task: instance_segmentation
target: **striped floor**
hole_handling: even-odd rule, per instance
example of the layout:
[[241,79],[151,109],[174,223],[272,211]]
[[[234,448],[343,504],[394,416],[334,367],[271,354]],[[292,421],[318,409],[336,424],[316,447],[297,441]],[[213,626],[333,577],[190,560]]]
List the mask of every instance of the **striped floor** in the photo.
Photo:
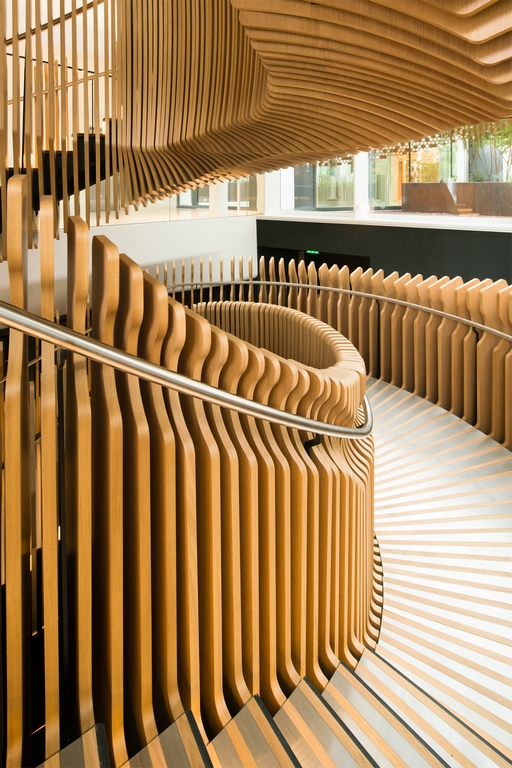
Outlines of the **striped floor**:
[[432,404],[385,383],[369,380],[368,391],[375,418],[375,529],[382,566],[377,566],[378,601],[383,592],[382,630],[375,652],[366,649],[354,672],[340,665],[321,694],[304,678],[273,719],[258,696],[252,699],[205,749],[189,712],[130,762],[130,766],[208,766],[215,768],[511,768],[512,756],[512,455],[476,430]]
[[375,418],[375,528],[382,558],[384,577],[384,604],[382,628],[376,652],[512,761],[512,454],[454,416],[412,394],[370,379],[367,387]]

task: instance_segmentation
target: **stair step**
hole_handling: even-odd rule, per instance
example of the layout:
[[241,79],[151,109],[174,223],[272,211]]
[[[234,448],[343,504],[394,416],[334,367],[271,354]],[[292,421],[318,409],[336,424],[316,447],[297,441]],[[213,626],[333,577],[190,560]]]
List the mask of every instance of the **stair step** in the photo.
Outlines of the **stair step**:
[[497,765],[503,768],[510,765],[509,761],[489,744],[424,692],[376,653],[365,651],[356,668],[356,674],[389,706],[435,751],[451,766],[467,768],[486,768]]
[[505,706],[494,698],[492,688],[477,686],[469,671],[464,675],[455,671],[449,659],[439,664],[430,654],[418,652],[407,643],[402,644],[396,639],[382,632],[377,652],[423,690],[448,709],[470,728],[512,761],[512,751],[509,747],[510,739],[510,702]]
[[381,768],[392,768],[396,766],[422,768],[429,766],[441,766],[445,763],[425,744],[417,736],[412,730],[351,671],[340,664],[322,695],[354,735],[364,746]]
[[[486,760],[492,760],[492,748],[512,761],[512,661],[509,656],[512,637],[512,562],[510,555],[512,540],[512,457],[510,452],[485,435],[436,406],[379,381],[369,385],[369,399],[378,398],[375,425],[375,530],[382,558],[384,592],[381,632],[376,652],[490,745]],[[471,753],[469,757],[479,766],[488,764]]]
[[255,695],[244,707],[208,745],[207,750],[212,762],[215,767],[229,768],[284,768],[301,767],[289,746],[272,719],[268,711],[259,697]]
[[359,741],[354,737],[325,700],[321,697],[308,680],[304,678],[274,717],[275,722],[295,754],[301,766],[305,768],[326,768],[358,766],[365,768],[377,765]]
[[53,755],[40,764],[39,768],[109,768],[110,764],[107,742],[104,725],[102,724],[97,724],[82,735],[82,736]]
[[212,763],[209,756],[192,713],[187,711],[136,755],[125,764],[126,768],[160,768],[164,766],[171,768],[194,768],[201,766],[212,768]]

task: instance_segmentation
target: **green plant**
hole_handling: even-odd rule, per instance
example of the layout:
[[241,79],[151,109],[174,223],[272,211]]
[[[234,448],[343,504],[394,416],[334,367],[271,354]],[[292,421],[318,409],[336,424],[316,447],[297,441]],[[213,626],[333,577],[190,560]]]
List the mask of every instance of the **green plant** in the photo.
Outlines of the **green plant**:
[[489,181],[498,180],[502,170],[502,178],[509,181],[512,171],[512,122],[504,120],[494,123],[484,123],[474,126],[466,126],[458,131],[458,138],[462,139],[466,148],[473,160],[473,168],[471,175],[471,181]]

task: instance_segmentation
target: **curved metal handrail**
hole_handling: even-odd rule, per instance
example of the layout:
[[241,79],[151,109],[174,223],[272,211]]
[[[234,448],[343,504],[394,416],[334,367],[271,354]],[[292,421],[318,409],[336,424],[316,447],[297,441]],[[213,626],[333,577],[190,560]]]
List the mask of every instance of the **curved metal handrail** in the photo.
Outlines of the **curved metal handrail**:
[[206,401],[221,407],[227,407],[240,413],[299,430],[337,438],[360,439],[367,437],[373,429],[373,416],[367,397],[364,398],[365,423],[360,427],[343,427],[329,424],[295,414],[291,414],[218,389],[212,386],[177,373],[63,327],[4,302],[0,301],[0,320],[9,327],[47,342],[54,343],[63,348],[142,379]]
[[382,301],[421,311],[461,323],[480,331],[488,333],[512,342],[512,336],[496,329],[459,316],[448,313],[434,308],[408,302],[379,294],[374,294],[322,285],[273,281],[251,280],[238,280],[223,282],[182,283],[167,286],[168,290],[187,287],[196,289],[213,287],[226,288],[233,286],[255,286],[260,285],[272,287],[286,287],[322,291],[345,294],[373,300]]

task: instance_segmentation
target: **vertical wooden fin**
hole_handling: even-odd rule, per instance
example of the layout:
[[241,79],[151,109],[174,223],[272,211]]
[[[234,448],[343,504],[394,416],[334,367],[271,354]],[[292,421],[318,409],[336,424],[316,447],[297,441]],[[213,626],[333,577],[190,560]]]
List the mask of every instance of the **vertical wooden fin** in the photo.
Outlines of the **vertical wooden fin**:
[[[260,631],[259,608],[258,523],[258,474],[257,459],[243,430],[239,413],[223,408],[222,414],[226,427],[237,453],[239,477],[240,535],[242,654],[244,676],[252,696],[260,691]],[[246,345],[234,336],[227,336],[229,348],[227,360],[219,374],[219,386],[225,391],[236,393],[238,383],[248,364],[248,353]]]
[[[94,592],[95,615],[94,654],[96,661],[94,669],[95,699],[98,720],[105,723],[110,740],[109,747],[111,758],[118,765],[127,760],[124,724],[124,694],[123,515],[122,463],[123,451],[123,426],[113,369],[93,363],[92,374],[93,509],[94,513],[93,523],[95,547]],[[92,337],[113,346],[115,320],[119,298],[119,255],[116,247],[104,236],[93,238],[92,257],[93,262],[92,301],[93,310]]]
[[[155,712],[159,723],[177,719],[184,711],[179,689],[178,676],[178,627],[177,596],[178,586],[176,522],[176,449],[174,433],[167,413],[162,387],[141,381],[140,386],[149,428],[151,460],[150,476],[151,516],[151,546],[154,666],[155,670],[153,691]],[[165,286],[144,272],[144,315],[139,335],[138,354],[153,363],[160,364],[163,341],[168,329],[168,298]]]
[[[477,422],[475,426],[486,434],[490,433],[492,429],[492,378],[493,370],[492,361],[493,351],[499,342],[499,338],[484,331],[477,345]],[[507,287],[506,280],[498,280],[482,289],[480,293],[480,311],[485,325],[495,328],[499,327],[498,304],[497,299],[499,290]]]
[[[168,414],[174,433],[176,444],[176,518],[178,588],[177,597],[178,625],[177,629],[179,665],[178,669],[180,692],[185,709],[191,709],[202,733],[206,736],[202,720],[200,701],[199,615],[198,562],[197,547],[196,472],[195,447],[182,408],[179,393],[166,388],[164,396]],[[186,338],[186,323],[184,307],[175,300],[168,299],[168,325],[162,348],[162,364],[171,370],[177,370],[178,362]]]
[[[286,699],[278,680],[277,669],[277,643],[276,587],[275,578],[276,569],[275,532],[275,472],[271,454],[265,444],[255,421],[252,417],[240,416],[241,424],[258,462],[258,487],[259,509],[258,521],[259,557],[260,620],[260,670],[262,695],[270,710],[276,712]],[[240,379],[237,393],[244,397],[253,397],[256,386],[265,375],[265,360],[262,353],[257,349],[250,347],[247,367]],[[268,388],[268,374],[259,393]]]
[[[225,686],[239,709],[248,701],[251,695],[244,678],[243,667],[241,577],[240,520],[241,515],[238,454],[222,417],[221,409],[217,406],[205,403],[204,408],[212,434],[218,447],[220,456],[221,524],[222,564],[222,618],[223,640],[223,663]],[[227,335],[211,325],[211,341],[210,350],[203,366],[202,381],[217,387],[221,373],[229,357],[230,347]]]
[[[30,507],[28,465],[26,458],[29,453],[29,405],[27,371],[27,338],[22,332],[10,330],[9,359],[5,391],[5,622],[5,652],[9,662],[6,666],[6,686],[7,698],[6,765],[15,768],[27,762],[27,741],[29,730],[29,649],[30,623]],[[27,198],[26,177],[16,175],[10,179],[7,189],[10,226],[7,235],[7,255],[10,285],[10,301],[15,307],[26,308],[27,234]]]
[[[182,397],[182,408],[194,441],[196,462],[197,534],[199,585],[201,598],[199,604],[201,683],[201,698],[206,723],[214,731],[218,731],[231,718],[224,699],[223,686],[222,642],[222,584],[218,564],[221,559],[220,463],[219,450],[207,422],[203,402],[194,398]],[[186,336],[178,367],[179,372],[195,379],[200,379],[204,361],[210,350],[211,338],[209,324],[201,317],[187,309],[186,314]]]
[[[71,677],[78,693],[76,708],[72,709],[72,719],[82,734],[94,726],[94,717],[92,683],[92,488],[92,421],[87,362],[85,358],[73,353],[68,353],[66,367],[65,475],[66,487],[66,531],[65,542],[67,557],[69,636]],[[87,318],[87,303],[89,288],[89,239],[88,226],[79,217],[71,217],[68,224],[68,274],[67,317],[68,327],[82,334],[86,332]]]
[[[123,557],[124,563],[123,580],[124,602],[124,664],[127,695],[125,709],[126,733],[129,751],[140,748],[158,735],[153,710],[153,695],[151,568],[150,437],[138,379],[116,370],[116,382],[123,427]],[[122,253],[119,257],[119,303],[115,320],[114,345],[132,354],[137,355],[139,333],[144,311],[143,273],[140,267]]]
[[[42,342],[41,353],[41,466],[42,554],[43,609],[45,669],[45,722],[46,758],[60,750],[59,620],[58,589],[59,578],[58,555],[57,461],[57,417],[55,351],[53,344]],[[53,203],[51,198],[45,197],[41,200],[40,221],[41,317],[54,321],[54,260],[53,237]]]

